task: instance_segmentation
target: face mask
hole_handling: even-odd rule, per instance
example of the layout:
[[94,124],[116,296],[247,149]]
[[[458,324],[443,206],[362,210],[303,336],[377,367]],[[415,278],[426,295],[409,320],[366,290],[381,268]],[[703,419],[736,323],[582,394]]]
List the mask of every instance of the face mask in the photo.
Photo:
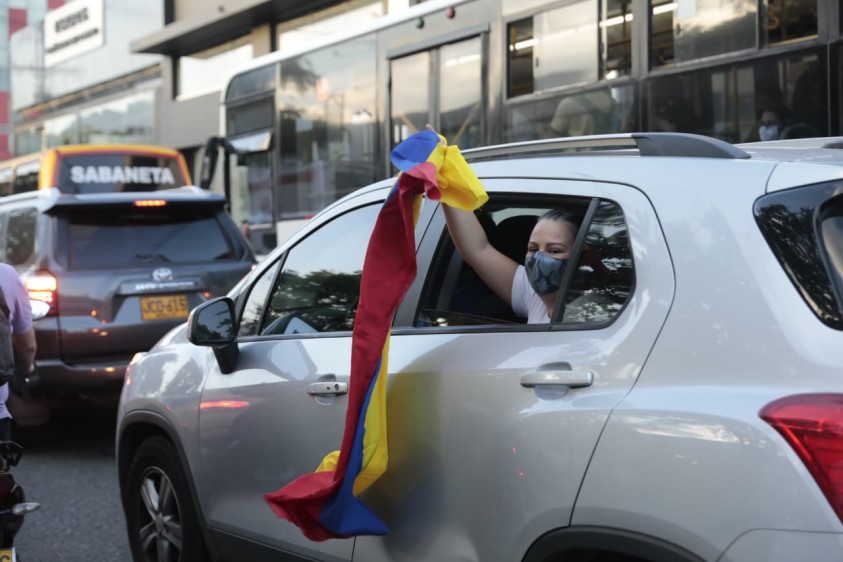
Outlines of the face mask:
[[536,252],[525,259],[525,267],[529,283],[538,295],[546,295],[554,292],[558,290],[567,264],[567,259],[558,260],[542,252]]
[[776,140],[778,137],[778,125],[761,125],[759,128],[759,136],[761,141],[765,141]]

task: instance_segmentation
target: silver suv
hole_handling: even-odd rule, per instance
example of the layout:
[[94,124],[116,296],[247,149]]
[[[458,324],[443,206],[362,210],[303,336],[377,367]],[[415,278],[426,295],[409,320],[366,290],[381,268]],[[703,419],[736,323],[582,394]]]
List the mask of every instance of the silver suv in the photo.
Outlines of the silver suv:
[[426,200],[416,227],[418,276],[394,318],[388,378],[389,467],[360,499],[391,528],[387,535],[311,542],[294,525],[273,515],[263,496],[314,470],[327,452],[338,449],[343,432],[357,292],[367,241],[393,179],[363,188],[326,209],[225,296],[194,310],[192,338],[179,326],[130,367],[118,414],[117,460],[130,541],[135,560],[184,560],[477,561],[775,561],[843,559],[843,138],[735,145],[695,135],[643,133],[532,142],[467,151],[465,155],[491,197],[477,215],[497,249],[522,263],[531,226],[546,209],[564,207],[578,216],[580,226],[560,295],[564,302],[550,324],[526,325],[479,282],[454,250],[439,204]]

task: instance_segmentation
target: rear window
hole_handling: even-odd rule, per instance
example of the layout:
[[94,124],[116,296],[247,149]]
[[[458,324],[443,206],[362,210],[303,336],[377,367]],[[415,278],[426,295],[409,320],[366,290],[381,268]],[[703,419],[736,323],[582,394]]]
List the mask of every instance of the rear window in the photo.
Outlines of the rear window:
[[756,220],[769,245],[793,283],[818,318],[831,327],[843,330],[843,239],[843,182],[836,181],[773,193],[760,198],[755,205]]
[[69,269],[85,269],[138,267],[146,265],[175,264],[186,264],[235,259],[235,254],[215,211],[172,207],[145,209],[141,212],[134,210],[118,210],[107,206],[81,212],[75,211],[68,215],[61,215],[65,225],[66,236],[59,236],[59,254],[65,257],[63,265]]
[[73,193],[97,193],[131,191],[152,191],[183,186],[185,182],[178,160],[150,155],[128,154],[101,154],[63,155],[59,161],[58,186],[62,192]]

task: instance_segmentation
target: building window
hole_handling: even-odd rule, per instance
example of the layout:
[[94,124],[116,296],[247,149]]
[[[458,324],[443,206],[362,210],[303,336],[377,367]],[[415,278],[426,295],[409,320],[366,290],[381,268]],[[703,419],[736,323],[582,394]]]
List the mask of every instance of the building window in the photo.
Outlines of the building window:
[[155,119],[154,113],[155,101],[155,95],[153,91],[144,91],[79,111],[80,142],[105,144],[112,143],[134,143],[139,144],[154,143],[155,139],[154,127]]
[[61,146],[68,144],[75,144],[79,142],[79,132],[78,115],[72,114],[51,119],[44,122],[44,131],[47,147]]
[[43,125],[30,126],[24,129],[17,129],[14,133],[14,155],[24,155],[41,150],[42,146]]
[[250,35],[246,35],[235,40],[227,42],[209,49],[182,56],[177,59],[177,79],[176,92],[177,98],[182,99],[220,91],[226,78],[232,70],[254,58]]

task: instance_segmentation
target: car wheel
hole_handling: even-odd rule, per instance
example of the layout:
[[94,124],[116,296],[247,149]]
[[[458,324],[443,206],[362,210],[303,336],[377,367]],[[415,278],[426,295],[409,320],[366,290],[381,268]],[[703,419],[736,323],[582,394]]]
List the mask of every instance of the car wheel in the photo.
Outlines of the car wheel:
[[209,560],[195,507],[183,469],[173,445],[163,437],[151,437],[142,443],[132,460],[127,477],[126,516],[130,547],[134,562],[196,562]]

